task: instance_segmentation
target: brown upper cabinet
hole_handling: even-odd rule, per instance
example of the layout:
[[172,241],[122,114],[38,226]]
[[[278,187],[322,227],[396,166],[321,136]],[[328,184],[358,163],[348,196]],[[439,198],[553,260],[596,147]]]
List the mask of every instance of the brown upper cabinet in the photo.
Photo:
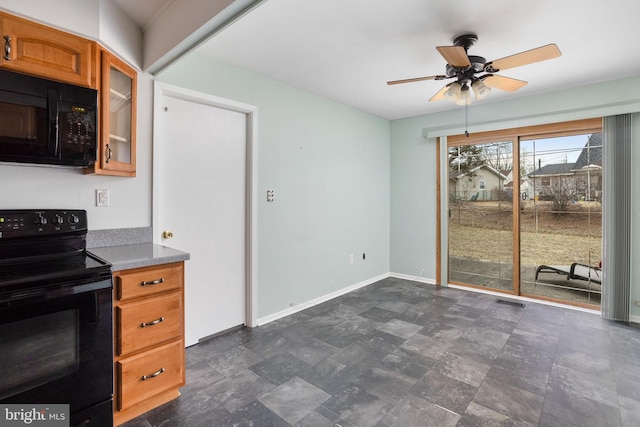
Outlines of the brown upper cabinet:
[[124,62],[107,51],[103,50],[101,54],[100,122],[100,143],[98,147],[97,160],[94,166],[87,169],[88,173],[134,177],[136,173],[136,117],[137,71]]
[[0,12],[0,28],[2,52],[0,56],[0,67],[15,71],[96,89],[98,85],[97,75],[98,71],[97,46],[95,42],[14,16]]
[[0,67],[13,71],[73,84],[98,89],[100,94],[99,131],[100,136],[97,151],[97,162],[92,166],[85,169],[85,173],[134,177],[136,173],[136,123],[137,71],[93,41],[11,15],[0,12],[0,45],[2,49],[0,57]]

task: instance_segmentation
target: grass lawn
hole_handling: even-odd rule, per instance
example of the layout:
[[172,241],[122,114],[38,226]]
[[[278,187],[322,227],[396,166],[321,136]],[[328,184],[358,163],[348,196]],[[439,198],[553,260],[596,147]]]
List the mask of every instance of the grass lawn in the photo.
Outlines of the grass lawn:
[[[523,292],[527,286],[537,287],[533,280],[535,268],[540,265],[569,265],[574,262],[597,265],[602,258],[602,214],[600,202],[578,202],[570,204],[567,211],[560,213],[551,211],[551,202],[541,201],[526,201],[521,205],[520,216],[520,253],[522,284]],[[504,288],[510,277],[505,277],[505,273],[512,264],[513,250],[513,215],[511,202],[468,202],[452,205],[449,223],[449,259],[490,262],[501,266],[501,272],[497,273],[503,280],[487,286]],[[538,281],[541,289],[557,287],[566,285],[566,281],[558,283],[562,276],[548,275],[540,275]],[[450,276],[455,277],[456,264],[465,270],[469,270],[473,263],[462,264],[452,263]],[[581,288],[583,283],[578,283],[575,287]],[[482,273],[478,271],[479,275],[486,276],[486,272]],[[480,283],[466,282],[472,284]]]

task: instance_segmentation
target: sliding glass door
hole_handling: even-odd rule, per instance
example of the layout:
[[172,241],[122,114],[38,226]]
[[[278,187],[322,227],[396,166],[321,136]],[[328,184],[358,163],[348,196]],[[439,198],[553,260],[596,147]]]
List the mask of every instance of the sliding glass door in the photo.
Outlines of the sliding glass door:
[[480,144],[457,145],[449,147],[449,277],[451,282],[509,291],[513,290],[513,195],[508,184],[509,179],[508,175],[513,163],[513,144],[510,140]]
[[602,146],[601,119],[583,121],[479,134],[468,137],[449,137],[448,142],[448,275],[450,283],[508,293],[592,307],[600,305],[602,242]]
[[523,204],[520,215],[521,257],[521,285],[522,293],[570,302],[600,305],[602,273],[601,269],[602,247],[602,132],[565,137],[525,140],[520,143],[520,161],[523,166],[526,185],[521,186]]

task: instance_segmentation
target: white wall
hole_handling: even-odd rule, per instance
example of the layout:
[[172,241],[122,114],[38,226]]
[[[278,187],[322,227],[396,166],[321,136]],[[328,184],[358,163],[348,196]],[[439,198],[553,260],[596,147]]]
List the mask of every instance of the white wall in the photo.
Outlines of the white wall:
[[[84,175],[82,170],[0,164],[0,209],[38,208],[87,209],[90,230],[151,226],[151,203],[152,191],[151,159],[152,101],[153,91],[151,75],[139,74],[137,154],[137,177],[130,178]],[[123,27],[123,17],[116,11],[101,15],[98,1],[57,0],[53,2],[48,0],[3,0],[2,7],[7,12],[40,21],[65,30],[97,39],[99,35],[113,34],[113,45],[132,46],[124,51],[134,52],[140,36],[130,38],[132,22]],[[110,207],[95,208],[95,189],[110,189]],[[112,21],[109,16],[117,17]]]
[[21,17],[83,36],[95,40],[99,39],[99,30],[100,26],[99,17],[99,12],[100,2],[105,0],[88,0],[84,1],[72,0],[57,0],[53,1],[49,0],[3,0],[0,4],[0,9]]
[[[307,92],[290,87],[256,74],[197,55],[190,55],[157,76],[161,81],[255,106],[258,110],[258,239],[258,317],[264,317],[287,309],[293,304],[303,303],[389,272],[389,122]],[[275,202],[266,202],[266,189],[275,190]],[[354,254],[354,264],[349,263],[349,254]]]
[[128,62],[137,69],[142,69],[142,32],[132,20],[114,3],[110,0],[101,0],[99,12],[99,34],[97,40],[106,48],[113,52],[116,52],[120,58]]
[[173,0],[144,30],[144,70],[159,62],[165,65],[184,51],[189,49],[202,38],[206,37],[215,25],[212,21],[214,17],[222,12],[234,2],[234,0]]

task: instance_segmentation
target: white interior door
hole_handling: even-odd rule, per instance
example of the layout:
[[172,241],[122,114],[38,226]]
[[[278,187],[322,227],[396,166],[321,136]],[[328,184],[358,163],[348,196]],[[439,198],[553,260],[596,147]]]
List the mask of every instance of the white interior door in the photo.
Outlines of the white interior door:
[[198,340],[245,323],[246,316],[247,216],[247,114],[219,107],[164,95],[155,101],[154,147],[154,232],[157,237],[164,230],[172,231],[174,238],[159,242],[190,253],[191,257],[185,264],[185,328],[186,346],[196,344]]

